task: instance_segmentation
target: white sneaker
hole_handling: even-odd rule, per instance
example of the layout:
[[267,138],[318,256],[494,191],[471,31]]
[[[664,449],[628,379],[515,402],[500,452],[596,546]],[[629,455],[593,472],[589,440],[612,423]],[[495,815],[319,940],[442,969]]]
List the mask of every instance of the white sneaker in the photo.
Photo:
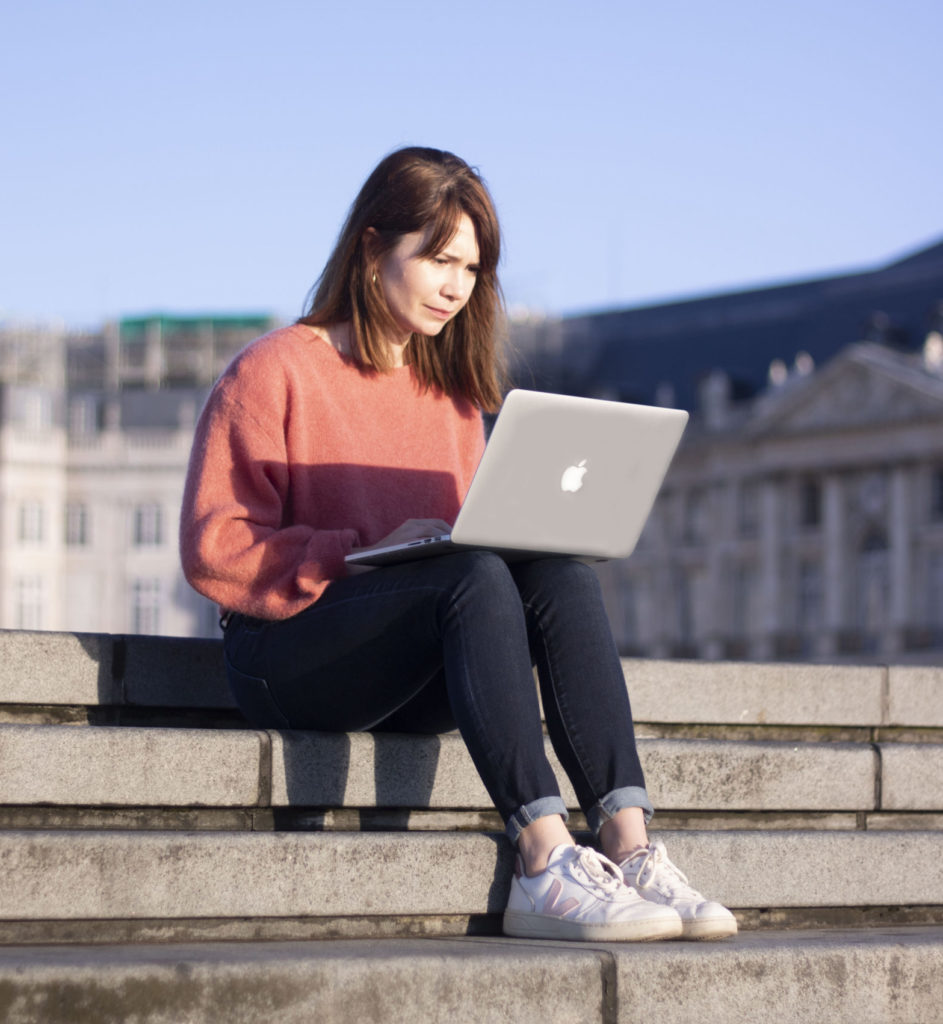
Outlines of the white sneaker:
[[626,884],[636,889],[643,898],[655,904],[673,907],[679,914],[683,923],[682,939],[716,939],[728,937],[737,933],[737,924],[734,915],[719,903],[707,899],[688,884],[688,878],[669,860],[662,841],[652,841],[647,847],[619,864]]
[[624,884],[622,874],[614,863],[591,849],[578,846],[559,845],[551,853],[547,868],[537,876],[526,877],[519,859],[503,921],[503,932],[510,936],[569,940],[630,941],[675,938],[682,934],[681,918],[673,909],[643,900],[635,891]]

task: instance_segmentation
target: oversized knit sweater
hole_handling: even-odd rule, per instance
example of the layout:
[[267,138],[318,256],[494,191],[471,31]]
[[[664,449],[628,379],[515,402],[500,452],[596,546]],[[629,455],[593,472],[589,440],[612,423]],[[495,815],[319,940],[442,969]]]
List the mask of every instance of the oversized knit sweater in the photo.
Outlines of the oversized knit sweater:
[[180,529],[180,552],[185,575],[194,588],[224,608],[264,619],[284,619],[315,603],[330,581],[346,575],[344,557],[353,547],[374,544],[409,518],[438,518],[453,523],[484,448],[481,416],[471,404],[449,399],[436,389],[422,390],[408,366],[385,373],[365,372],[344,358],[311,328],[296,324],[261,337],[236,357],[213,389],[197,425],[184,492]]

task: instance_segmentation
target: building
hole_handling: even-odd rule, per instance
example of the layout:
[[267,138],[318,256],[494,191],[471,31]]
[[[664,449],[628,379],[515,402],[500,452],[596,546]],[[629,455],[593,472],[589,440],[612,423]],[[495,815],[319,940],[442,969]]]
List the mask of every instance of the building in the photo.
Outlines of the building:
[[818,371],[807,363],[747,402],[733,403],[731,380],[718,372],[702,382],[701,399],[637,550],[629,560],[599,567],[618,643],[625,653],[656,656],[769,660],[938,661],[943,654],[943,334],[930,332],[919,354],[870,343],[849,345]]
[[274,325],[269,317],[152,317],[110,323],[100,333],[78,334],[47,328],[8,327],[0,331],[0,628],[12,628],[210,636],[218,632],[215,609],[187,586],[178,565],[177,534],[182,487],[196,417],[214,380],[239,348]]
[[512,325],[513,374],[518,386],[694,409],[702,381],[716,369],[725,372],[734,399],[746,399],[765,388],[771,366],[780,375],[798,359],[822,365],[849,344],[867,340],[909,351],[919,351],[928,333],[943,330],[943,242],[874,270],[739,292],[724,293],[683,301],[555,319],[533,319]]
[[[618,642],[625,653],[712,658],[933,660],[943,653],[943,253],[943,242],[876,270],[675,303],[513,325],[514,379],[521,386],[682,407],[695,413],[636,554],[600,569]],[[94,333],[0,325],[0,627],[217,636],[216,610],[187,586],[177,563],[177,522],[194,423],[210,386],[238,349],[275,325],[269,317],[150,317],[119,320]]]
[[638,549],[629,561],[599,568],[622,651],[644,655],[766,659],[938,660],[943,654],[943,404],[939,349],[943,342],[943,241],[876,269],[771,287],[561,319],[534,319],[512,324],[513,378],[519,386],[683,408],[695,413]]

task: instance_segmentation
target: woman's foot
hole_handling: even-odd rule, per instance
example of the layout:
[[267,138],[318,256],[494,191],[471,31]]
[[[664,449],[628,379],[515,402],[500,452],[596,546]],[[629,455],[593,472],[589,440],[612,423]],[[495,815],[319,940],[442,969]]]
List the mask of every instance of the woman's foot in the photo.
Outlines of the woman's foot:
[[516,937],[596,941],[638,941],[674,938],[682,934],[683,926],[679,914],[672,908],[643,899],[624,883],[620,869],[605,857],[588,848],[561,844],[552,851],[545,870],[528,878],[519,857],[503,922],[504,933]]
[[708,900],[690,886],[686,877],[668,858],[663,843],[652,840],[647,847],[636,852],[619,864],[626,884],[634,889],[646,900],[655,905],[670,907],[677,911],[683,923],[682,939],[719,939],[737,934],[737,923],[733,914],[719,903]]

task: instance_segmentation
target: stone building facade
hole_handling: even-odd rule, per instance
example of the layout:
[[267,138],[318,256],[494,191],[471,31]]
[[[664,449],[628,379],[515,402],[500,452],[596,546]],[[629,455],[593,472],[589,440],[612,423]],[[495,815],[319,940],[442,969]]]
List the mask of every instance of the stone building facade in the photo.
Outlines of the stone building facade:
[[[521,325],[511,330],[519,385],[690,409],[693,417],[639,546],[631,559],[599,567],[618,645],[628,654],[713,658],[920,661],[943,655],[943,243],[875,271],[660,306]],[[218,636],[215,609],[186,586],[178,565],[177,530],[183,482],[195,420],[213,381],[239,348],[275,325],[268,317],[152,317],[122,320],[90,333],[0,325],[0,628]]]
[[0,329],[0,628],[179,635],[219,635],[215,609],[186,585],[179,567],[177,536],[182,487],[196,418],[214,379],[239,348],[274,324],[268,317],[150,317],[108,324],[101,332],[78,334],[43,327]]
[[804,363],[747,403],[730,402],[730,381],[718,372],[703,380],[699,405],[634,556],[599,568],[618,642],[623,652],[663,657],[884,661],[938,660],[943,653],[943,337],[933,331],[919,353],[908,353],[875,344],[852,344],[818,371]]

